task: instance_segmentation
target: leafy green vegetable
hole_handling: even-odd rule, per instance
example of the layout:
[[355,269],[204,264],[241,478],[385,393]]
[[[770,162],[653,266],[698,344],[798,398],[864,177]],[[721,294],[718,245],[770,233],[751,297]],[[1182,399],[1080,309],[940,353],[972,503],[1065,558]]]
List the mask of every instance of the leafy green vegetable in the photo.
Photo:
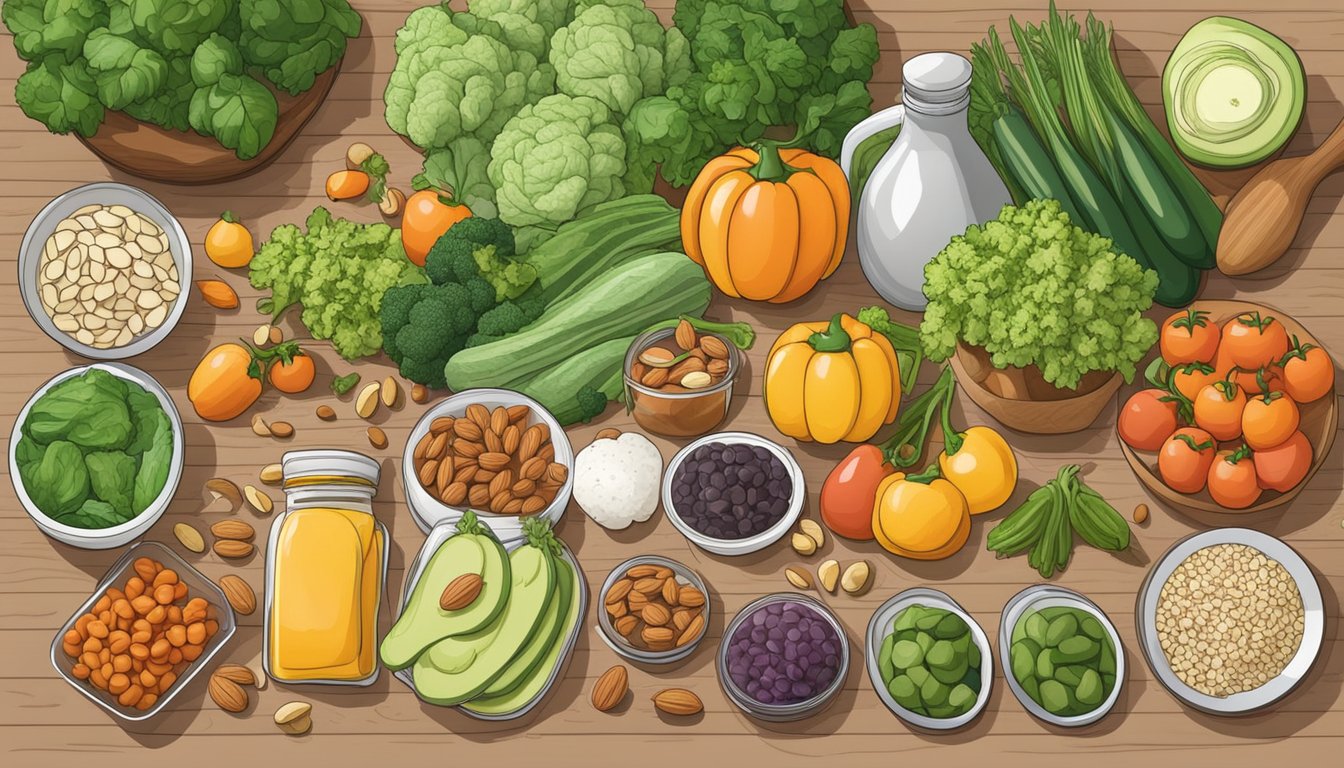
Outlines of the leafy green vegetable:
[[315,338],[330,339],[336,351],[348,360],[375,353],[384,344],[378,310],[388,289],[413,279],[420,270],[406,258],[398,231],[383,223],[361,224],[333,217],[326,209],[318,206],[306,220],[306,233],[293,225],[278,226],[250,263],[250,281],[254,288],[271,289],[271,312],[277,317],[292,304],[303,303],[302,321]]
[[567,222],[598,204],[624,195],[626,145],[611,112],[597,99],[556,94],[524,107],[503,127],[493,147],[488,173],[495,187],[501,219],[514,226],[554,226]]
[[80,448],[73,443],[63,440],[57,440],[48,445],[39,462],[29,464],[21,473],[23,486],[29,497],[42,512],[53,519],[58,519],[75,511],[88,495],[89,479]]
[[663,93],[668,85],[684,82],[690,72],[689,50],[685,37],[675,27],[666,31],[655,14],[644,6],[643,0],[607,0],[603,3],[590,3],[580,9],[570,24],[559,29],[551,40],[549,59],[556,72],[556,86],[559,92],[572,96],[587,96],[600,100],[613,114],[626,115],[638,99]]
[[75,64],[63,63],[58,56],[51,56],[41,63],[32,66],[16,81],[15,100],[27,116],[42,122],[53,132],[64,133],[75,131],[84,136],[92,136],[104,119],[105,108],[97,99],[95,82],[85,67]]
[[921,339],[929,359],[947,360],[959,342],[984,347],[996,367],[1037,365],[1048,383],[1071,389],[1089,371],[1118,371],[1130,381],[1137,363],[1158,339],[1154,323],[1141,314],[1151,306],[1158,275],[1116,251],[1110,240],[1075,227],[1055,200],[1033,200],[1020,207],[1005,206],[994,221],[968,228],[926,266],[924,291],[929,300],[921,327]]
[[166,60],[155,50],[141,46],[131,39],[113,34],[106,29],[94,29],[85,40],[82,51],[88,67],[94,77],[99,99],[109,109],[121,109],[132,103],[149,97],[159,90],[166,80],[168,69]]
[[97,368],[57,383],[33,404],[23,425],[23,431],[39,444],[49,444],[55,441],[67,441],[81,448],[96,450],[118,450],[127,446],[132,436],[133,427],[126,401],[127,388],[123,380]]
[[189,121],[193,129],[204,135],[213,136],[224,146],[235,150],[240,159],[255,157],[272,139],[278,116],[278,106],[274,96],[264,85],[249,76],[223,73],[214,84],[196,89],[190,103]]
[[241,74],[246,67],[241,53],[234,42],[219,34],[213,34],[195,50],[190,58],[191,77],[196,87],[206,87],[217,83],[224,74]]
[[16,50],[23,59],[34,62],[47,61],[49,55],[55,54],[58,62],[69,63],[80,57],[84,41],[92,30],[107,23],[108,15],[106,4],[87,0],[6,0],[0,8],[0,18],[12,33]]
[[475,137],[465,137],[454,142],[452,147],[432,151],[426,156],[422,174],[417,175],[413,182],[416,189],[435,188],[451,191],[454,199],[468,206],[476,217],[496,218],[498,210],[495,203],[495,189],[488,176],[490,156],[487,144]]
[[358,37],[363,22],[346,0],[239,0],[239,13],[242,23],[239,45],[248,64],[264,68],[265,76],[279,88],[292,94],[298,94],[311,88],[317,75],[334,66],[344,53],[347,38]]
[[390,165],[384,156],[375,151],[358,166],[371,178],[367,196],[370,201],[377,203],[382,201],[386,193],[386,178],[390,171]]
[[343,395],[352,390],[359,382],[361,375],[353,372],[344,376],[340,376],[332,378],[331,387],[332,392],[337,395]]
[[163,86],[153,96],[128,105],[124,109],[125,113],[136,119],[176,130],[187,131],[190,127],[189,112],[191,98],[198,88],[192,77],[191,56],[180,56],[167,60],[167,75]]
[[[91,452],[83,457],[87,469],[92,496],[107,503],[120,515],[128,519],[143,508],[133,508],[133,495],[137,468],[135,459],[119,450],[106,452]],[[166,475],[167,462],[163,461],[164,469]],[[171,447],[171,435],[168,443]]]
[[150,448],[143,454],[138,470],[134,476],[132,503],[135,514],[143,512],[158,496],[165,486],[173,450],[171,431],[159,430],[154,434]]
[[98,529],[107,528],[122,524],[131,518],[121,516],[113,506],[98,499],[86,499],[77,510],[61,519],[60,522],[71,526],[89,529]]

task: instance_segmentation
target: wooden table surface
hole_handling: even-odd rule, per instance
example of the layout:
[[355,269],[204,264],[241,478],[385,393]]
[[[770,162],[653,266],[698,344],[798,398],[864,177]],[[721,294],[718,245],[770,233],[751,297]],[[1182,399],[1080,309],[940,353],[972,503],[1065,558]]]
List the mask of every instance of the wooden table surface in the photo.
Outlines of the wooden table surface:
[[[714,617],[703,649],[672,670],[631,669],[632,700],[614,715],[595,712],[587,701],[594,679],[618,659],[595,635],[593,608],[565,677],[536,714],[519,722],[493,725],[423,704],[386,671],[372,688],[266,687],[241,716],[222,712],[206,697],[203,677],[184,690],[161,717],[127,726],[89,703],[55,674],[47,658],[52,636],[119,554],[66,547],[40,534],[20,507],[8,481],[0,485],[0,733],[7,765],[186,763],[203,766],[298,760],[336,765],[439,758],[509,766],[541,763],[650,765],[759,760],[787,766],[823,757],[837,765],[875,765],[915,757],[964,765],[978,759],[1033,766],[1086,760],[1106,765],[1179,756],[1196,764],[1293,763],[1338,752],[1344,744],[1344,647],[1338,596],[1344,589],[1344,533],[1337,501],[1344,483],[1344,451],[1337,447],[1310,485],[1288,509],[1238,522],[1284,538],[1306,558],[1319,577],[1328,616],[1322,655],[1305,684],[1270,712],[1240,719],[1216,719],[1184,708],[1161,688],[1135,651],[1134,592],[1150,564],[1177,539],[1206,526],[1147,498],[1122,458],[1113,434],[1113,405],[1087,432],[1051,438],[1009,433],[1020,458],[1022,483],[1013,504],[1066,463],[1083,463],[1087,481],[1126,514],[1142,501],[1154,508],[1130,552],[1118,557],[1082,546],[1057,583],[1081,591],[1107,611],[1124,638],[1130,669],[1117,709],[1094,727],[1065,732],[1030,718],[997,677],[987,713],[966,730],[946,736],[915,733],[881,706],[862,668],[861,636],[874,608],[900,589],[926,584],[949,592],[994,636],[1005,600],[1038,579],[1022,558],[999,561],[983,549],[986,521],[975,522],[969,547],[936,564],[897,560],[873,545],[828,541],[821,557],[865,558],[876,568],[874,587],[864,597],[826,596],[856,645],[844,691],[826,713],[800,724],[777,726],[750,721],[727,702],[716,681],[713,658],[726,619],[754,597],[787,588],[782,571],[800,559],[783,542],[749,558],[720,558],[692,548],[663,517],[612,534],[571,506],[558,532],[577,552],[593,590],[619,561],[639,553],[664,553],[700,571],[711,586]],[[7,40],[0,47],[0,354],[0,420],[9,425],[35,388],[61,370],[86,363],[43,335],[24,312],[14,278],[19,241],[32,216],[52,197],[84,183],[109,179],[135,184],[163,200],[181,220],[197,251],[196,279],[219,273],[198,250],[205,230],[221,209],[233,209],[262,240],[275,225],[301,221],[322,198],[322,182],[354,140],[367,141],[389,157],[395,184],[407,189],[419,159],[382,121],[381,93],[394,62],[393,35],[418,0],[363,0],[364,33],[352,43],[331,96],[301,136],[270,167],[244,180],[211,186],[177,187],[141,181],[102,165],[72,137],[51,135],[21,113],[9,96],[22,66]],[[257,470],[291,448],[338,447],[369,451],[385,462],[375,513],[393,532],[388,594],[400,592],[405,567],[424,541],[405,505],[397,461],[421,405],[377,417],[392,445],[373,453],[350,402],[335,402],[326,387],[331,375],[352,369],[323,343],[314,344],[320,380],[300,398],[266,394],[252,412],[294,423],[297,434],[287,442],[254,436],[246,418],[207,426],[196,417],[184,395],[189,372],[212,343],[248,335],[264,320],[252,310],[257,294],[237,271],[223,276],[242,295],[242,310],[220,313],[193,296],[180,325],[164,344],[128,362],[151,372],[171,391],[186,424],[186,469],[172,506],[146,537],[180,549],[170,530],[184,520],[202,527],[226,515],[206,503],[201,484],[212,476],[255,483]],[[1141,99],[1158,115],[1161,66],[1185,28],[1212,12],[1233,14],[1269,28],[1297,48],[1308,72],[1308,111],[1288,152],[1303,152],[1318,144],[1344,115],[1344,9],[1337,0],[1146,2],[1094,0],[1093,10],[1116,26],[1122,66]],[[1301,320],[1337,358],[1344,353],[1344,173],[1322,183],[1290,254],[1269,270],[1237,281],[1211,273],[1202,297],[1263,301]],[[870,89],[881,107],[897,100],[902,60],[939,48],[962,52],[1011,14],[1039,20],[1045,3],[1016,0],[953,0],[926,4],[871,0],[851,3],[856,18],[877,24],[883,53]],[[835,276],[802,301],[782,308],[715,300],[711,316],[751,321],[760,337],[726,427],[777,437],[762,409],[759,371],[772,338],[792,321],[821,318],[875,301],[852,253]],[[656,689],[691,687],[707,704],[702,717],[661,719],[648,701]],[[804,469],[813,516],[817,489],[845,447],[792,446]],[[307,737],[285,737],[270,721],[276,706],[293,699],[312,701],[315,726]],[[219,660],[246,663],[260,659],[260,612],[248,617]],[[240,564],[185,553],[209,577],[237,573],[260,588],[264,565],[258,557]],[[599,427],[630,425],[615,406],[601,420],[570,432],[580,448]],[[380,356],[353,365],[370,382],[392,370]],[[985,414],[959,397],[954,422],[985,423]],[[335,204],[337,215],[374,221],[373,208]],[[314,407],[334,403],[341,417],[330,424],[315,419]],[[1222,192],[1236,187],[1243,173],[1208,181]],[[281,323],[289,338],[304,333],[293,312]],[[672,0],[651,1],[666,18]],[[658,440],[666,457],[678,444]]]

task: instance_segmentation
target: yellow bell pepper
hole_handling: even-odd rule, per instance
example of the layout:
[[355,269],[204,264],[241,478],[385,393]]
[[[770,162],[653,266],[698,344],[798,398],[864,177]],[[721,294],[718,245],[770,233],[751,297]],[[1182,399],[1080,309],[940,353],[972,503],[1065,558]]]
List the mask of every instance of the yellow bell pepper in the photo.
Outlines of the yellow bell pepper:
[[839,441],[862,442],[872,437],[882,426],[896,419],[901,397],[899,366],[894,348],[885,336],[873,333],[870,327],[841,312],[827,322],[800,323],[789,328],[775,341],[768,357],[762,393],[772,422],[781,433],[799,440],[830,444]]
[[886,478],[878,487],[873,512],[873,532],[878,543],[893,554],[912,559],[933,560],[946,558],[960,550],[968,541],[970,530],[970,515],[965,497],[952,483],[939,477],[937,465],[920,474],[909,476],[899,473]]
[[941,474],[964,495],[971,515],[976,515],[996,509],[1003,505],[1014,492],[1018,477],[1018,467],[1014,453],[1000,433],[989,427],[974,425],[961,434],[952,429],[944,408],[943,419],[945,448],[938,458]]

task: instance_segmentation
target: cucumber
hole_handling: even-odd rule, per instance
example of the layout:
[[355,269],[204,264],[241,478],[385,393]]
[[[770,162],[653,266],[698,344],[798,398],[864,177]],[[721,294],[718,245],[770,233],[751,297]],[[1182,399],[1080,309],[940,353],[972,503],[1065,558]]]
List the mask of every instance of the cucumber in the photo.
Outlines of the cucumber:
[[552,413],[563,427],[578,422],[582,417],[582,410],[575,398],[575,393],[584,385],[590,386],[601,392],[610,400],[616,400],[623,393],[623,378],[621,374],[625,355],[635,335],[614,338],[577,353],[559,364],[545,370],[518,386],[518,391],[536,400]]
[[1014,105],[1008,104],[1003,115],[995,119],[992,125],[992,133],[1006,169],[1010,173],[1027,195],[1034,199],[1056,199],[1075,225],[1082,226],[1084,220],[1058,171],[1052,158],[1020,110]]
[[560,364],[586,349],[617,338],[632,337],[657,321],[683,314],[700,316],[709,305],[710,287],[702,268],[680,252],[662,252],[639,257],[604,273],[566,299],[550,306],[537,321],[509,337],[457,352],[445,366],[446,384],[455,391],[486,386],[514,388],[549,368]]

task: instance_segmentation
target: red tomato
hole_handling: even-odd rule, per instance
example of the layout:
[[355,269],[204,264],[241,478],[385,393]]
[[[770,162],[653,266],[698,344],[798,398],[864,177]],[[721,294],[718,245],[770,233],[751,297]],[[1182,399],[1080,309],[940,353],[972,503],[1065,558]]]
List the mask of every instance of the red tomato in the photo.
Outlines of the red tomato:
[[874,445],[866,444],[855,447],[830,473],[823,484],[820,494],[820,515],[824,523],[837,535],[856,540],[873,540],[873,510],[878,485],[886,477],[894,473],[895,469],[885,461],[882,451]]
[[1232,364],[1244,370],[1256,370],[1279,362],[1288,351],[1289,346],[1287,333],[1282,324],[1271,316],[1262,316],[1258,311],[1239,314],[1225,325],[1222,332],[1222,343]]
[[1284,391],[1297,402],[1302,403],[1312,402],[1324,396],[1333,388],[1335,375],[1334,366],[1328,354],[1318,346],[1300,343],[1294,337],[1294,344],[1283,362],[1281,375]]
[[1255,503],[1263,492],[1258,484],[1254,460],[1251,456],[1249,449],[1244,446],[1235,452],[1226,450],[1218,452],[1209,470],[1207,483],[1209,492],[1214,501],[1220,505],[1232,509],[1243,509]]
[[1247,396],[1236,383],[1231,381],[1217,381],[1202,388],[1194,400],[1193,410],[1195,424],[1208,432],[1219,441],[1233,440],[1242,433],[1242,415],[1247,402]]
[[1220,380],[1232,380],[1249,396],[1261,393],[1263,389],[1257,377],[1258,369],[1244,370],[1239,368],[1232,362],[1226,345],[1219,347],[1214,364],[1216,378]]
[[272,385],[282,392],[296,394],[305,391],[313,383],[315,376],[315,365],[313,359],[305,354],[296,354],[286,359],[280,359],[273,363],[268,372],[268,377]]
[[1184,396],[1189,400],[1193,401],[1203,387],[1220,379],[1214,367],[1205,363],[1186,363],[1179,365],[1173,366],[1172,377],[1172,385]]
[[1161,357],[1172,365],[1193,362],[1212,362],[1219,346],[1220,338],[1217,326],[1208,321],[1208,311],[1188,309],[1169,316],[1162,326],[1159,341]]
[[1305,478],[1313,460],[1313,449],[1303,432],[1297,431],[1281,444],[1272,448],[1255,452],[1255,467],[1258,483],[1263,489],[1286,492],[1298,485]]
[[1300,413],[1295,402],[1280,391],[1273,391],[1254,398],[1247,402],[1242,418],[1242,432],[1248,445],[1253,449],[1258,451],[1280,445],[1297,431],[1300,421]]
[[1168,392],[1160,389],[1152,388],[1137,392],[1128,399],[1120,411],[1117,423],[1118,434],[1125,443],[1136,450],[1157,451],[1178,426],[1178,405]]
[[1215,441],[1209,433],[1199,428],[1188,427],[1177,430],[1164,444],[1159,454],[1158,467],[1163,480],[1172,489],[1182,493],[1197,493],[1207,485],[1209,471],[1215,456]]

